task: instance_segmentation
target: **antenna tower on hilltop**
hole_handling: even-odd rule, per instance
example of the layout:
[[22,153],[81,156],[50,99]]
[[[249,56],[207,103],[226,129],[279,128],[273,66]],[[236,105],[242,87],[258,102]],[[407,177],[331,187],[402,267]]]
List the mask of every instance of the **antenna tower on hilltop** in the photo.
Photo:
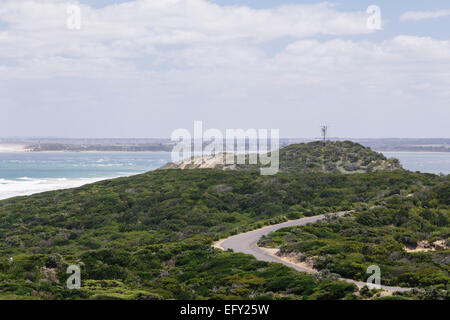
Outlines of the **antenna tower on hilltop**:
[[325,125],[321,126],[321,127],[323,142],[324,146],[326,144],[327,136],[328,126],[326,125]]

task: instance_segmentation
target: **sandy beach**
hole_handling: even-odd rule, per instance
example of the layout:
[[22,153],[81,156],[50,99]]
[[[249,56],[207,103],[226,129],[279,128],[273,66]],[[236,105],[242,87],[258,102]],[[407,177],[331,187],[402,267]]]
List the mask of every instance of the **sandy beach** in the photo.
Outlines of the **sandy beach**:
[[25,145],[15,144],[0,144],[0,153],[4,153],[19,152],[26,152],[29,150],[27,150]]

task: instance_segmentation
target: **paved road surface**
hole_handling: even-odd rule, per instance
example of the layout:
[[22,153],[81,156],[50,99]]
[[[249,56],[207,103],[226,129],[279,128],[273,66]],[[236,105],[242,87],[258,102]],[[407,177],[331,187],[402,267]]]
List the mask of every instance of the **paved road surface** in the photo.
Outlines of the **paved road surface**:
[[[265,227],[245,233],[239,234],[217,242],[214,246],[223,250],[231,249],[235,252],[239,252],[252,255],[259,260],[270,262],[274,262],[281,263],[302,272],[306,272],[311,273],[312,271],[280,259],[280,258],[265,251],[258,247],[257,243],[261,237],[277,230],[288,227],[305,225],[309,223],[313,223],[325,218],[325,215],[320,215],[316,216],[303,218]],[[381,289],[393,292],[396,291],[406,291],[410,290],[409,288],[391,287],[382,285]],[[348,279],[340,279],[344,281],[354,283],[360,288],[368,284],[366,283]],[[338,212],[333,215],[342,216],[348,212]]]

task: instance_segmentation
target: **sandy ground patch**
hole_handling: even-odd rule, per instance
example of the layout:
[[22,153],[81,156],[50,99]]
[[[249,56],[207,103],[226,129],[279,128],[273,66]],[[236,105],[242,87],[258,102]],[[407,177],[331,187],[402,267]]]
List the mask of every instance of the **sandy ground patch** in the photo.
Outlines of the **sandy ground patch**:
[[438,250],[449,249],[446,245],[446,240],[438,240],[432,243],[429,243],[429,242],[425,240],[423,241],[418,242],[417,247],[413,249],[407,248],[409,247],[404,247],[405,251],[409,253],[420,252],[434,251]]
[[224,251],[224,247],[223,249],[222,244],[225,240],[229,239],[227,238],[223,239],[222,239],[214,243],[213,246],[214,248]]
[[312,273],[317,273],[318,271],[314,269],[312,263],[307,261],[301,261],[299,260],[300,256],[295,254],[284,255],[282,256],[278,255],[280,249],[276,248],[268,248],[258,247],[269,254],[273,256],[277,256],[280,259],[286,262],[296,265],[300,267],[308,270]]
[[24,152],[28,151],[25,145],[15,144],[0,144],[0,153],[19,152]]

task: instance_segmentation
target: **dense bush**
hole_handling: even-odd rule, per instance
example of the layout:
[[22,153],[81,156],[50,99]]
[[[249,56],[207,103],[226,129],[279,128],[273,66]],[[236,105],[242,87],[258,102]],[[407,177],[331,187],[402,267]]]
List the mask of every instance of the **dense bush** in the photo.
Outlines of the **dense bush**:
[[[439,198],[446,186],[438,186],[416,196],[411,195],[401,198],[393,196],[384,200],[384,205],[370,207],[351,216],[330,221],[280,230],[260,240],[260,245],[271,246],[281,246],[281,252],[285,254],[295,252],[314,258],[316,268],[320,270],[327,270],[347,278],[365,281],[369,275],[365,272],[370,265],[378,265],[382,272],[382,282],[389,285],[416,287],[439,286],[444,289],[450,285],[449,267],[450,257],[450,249],[441,247],[433,248],[431,244],[437,240],[447,240],[450,235],[450,207],[440,204],[446,201],[433,201],[435,195]],[[416,248],[420,240],[429,243],[429,249],[416,252],[406,250]]]
[[[261,176],[258,172],[207,170],[159,170],[150,173],[100,182],[74,189],[48,192],[27,197],[19,197],[0,202],[0,298],[99,299],[138,299],[257,298],[334,299],[349,298],[355,289],[335,281],[320,279],[291,270],[284,266],[257,261],[252,257],[230,252],[219,252],[210,247],[212,240],[288,219],[328,212],[382,205],[389,202],[402,204],[403,195],[414,191],[423,198],[412,197],[402,210],[403,214],[391,218],[388,209],[366,213],[360,222],[353,220],[353,224],[360,227],[360,233],[369,237],[380,222],[388,230],[388,223],[404,228],[397,241],[392,233],[392,239],[366,249],[357,242],[345,243],[345,249],[350,253],[356,250],[375,250],[376,255],[384,256],[400,241],[407,243],[416,237],[433,234],[448,223],[446,200],[439,196],[446,192],[432,187],[442,185],[445,177],[400,171],[350,175],[283,173],[273,176]],[[74,262],[82,267],[82,290],[70,291],[65,289],[66,267]],[[414,234],[407,228],[409,215],[426,222]],[[326,237],[334,232],[335,223],[310,233],[312,237]],[[445,273],[430,273],[425,284],[441,282],[446,277]],[[348,273],[351,276],[362,272],[364,264],[358,260]],[[408,274],[411,270],[399,270],[394,271],[405,276],[403,282],[413,281]],[[415,201],[420,202],[421,210],[413,213]],[[438,259],[419,256],[415,259]],[[336,267],[346,268],[344,262]],[[333,256],[332,247],[327,254]]]

